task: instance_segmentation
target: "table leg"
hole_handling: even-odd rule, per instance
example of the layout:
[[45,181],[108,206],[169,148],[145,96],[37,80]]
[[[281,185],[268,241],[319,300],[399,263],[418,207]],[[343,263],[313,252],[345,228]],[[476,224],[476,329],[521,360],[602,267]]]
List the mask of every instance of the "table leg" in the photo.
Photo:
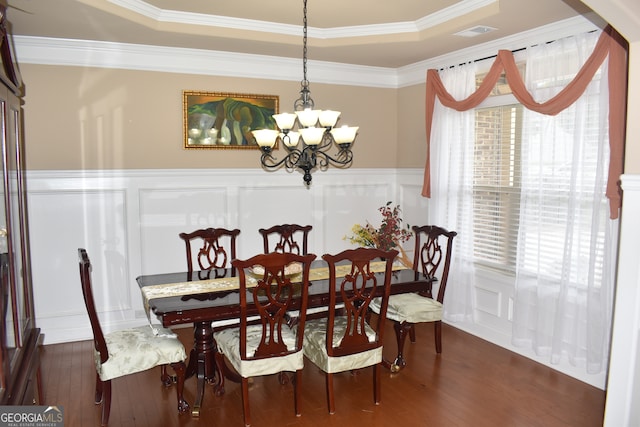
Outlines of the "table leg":
[[215,346],[213,338],[213,329],[210,322],[197,322],[194,326],[194,346],[191,352],[187,372],[187,378],[196,374],[197,380],[197,392],[195,402],[192,411],[192,417],[199,417],[200,407],[201,407],[204,394],[204,388],[205,382],[214,382],[216,377],[215,352]]

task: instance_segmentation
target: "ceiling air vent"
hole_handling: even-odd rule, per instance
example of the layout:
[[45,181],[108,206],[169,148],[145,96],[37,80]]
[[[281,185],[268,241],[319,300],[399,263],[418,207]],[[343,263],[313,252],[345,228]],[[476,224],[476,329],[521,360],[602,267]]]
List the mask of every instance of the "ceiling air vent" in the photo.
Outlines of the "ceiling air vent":
[[491,27],[487,26],[483,26],[479,25],[481,26],[476,26],[453,34],[456,35],[464,37],[473,37],[490,32],[496,30],[496,28]]

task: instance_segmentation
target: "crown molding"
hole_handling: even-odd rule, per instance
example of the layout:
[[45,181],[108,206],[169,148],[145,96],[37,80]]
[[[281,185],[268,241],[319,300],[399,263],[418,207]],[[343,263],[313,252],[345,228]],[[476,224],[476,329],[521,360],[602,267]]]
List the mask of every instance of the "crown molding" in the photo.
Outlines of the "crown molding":
[[[20,36],[13,36],[15,52],[18,64],[31,64],[124,69],[146,71],[293,81],[300,81],[300,59],[230,52],[118,43],[98,41]],[[514,50],[597,29],[595,24],[583,17],[575,17],[532,30],[395,69],[309,60],[309,80],[315,83],[386,88],[396,88],[415,85],[424,83],[427,69],[441,68],[482,58],[495,56],[500,49]]]
[[[20,36],[13,36],[18,64],[32,64],[125,69],[133,70],[265,79],[274,80],[301,81],[301,60],[297,58],[290,58],[230,52],[118,43],[97,41]],[[309,80],[320,83],[392,88],[397,86],[397,75],[395,69],[309,60]]]
[[496,56],[499,50],[510,50],[514,51],[520,49],[599,29],[599,27],[583,16],[578,16],[514,35],[453,52],[448,54],[398,68],[398,87],[411,86],[425,82],[427,69],[439,69]]
[[[231,29],[245,30],[249,28],[255,31],[297,36],[303,31],[301,25],[284,24],[265,21],[163,9],[156,7],[142,0],[109,0],[109,3],[158,22],[168,22],[186,25],[195,25]],[[497,2],[499,0],[462,0],[457,3],[414,21],[343,27],[324,28],[308,27],[308,34],[309,38],[332,39],[347,37],[360,37],[386,35],[405,33],[416,33],[466,15]]]

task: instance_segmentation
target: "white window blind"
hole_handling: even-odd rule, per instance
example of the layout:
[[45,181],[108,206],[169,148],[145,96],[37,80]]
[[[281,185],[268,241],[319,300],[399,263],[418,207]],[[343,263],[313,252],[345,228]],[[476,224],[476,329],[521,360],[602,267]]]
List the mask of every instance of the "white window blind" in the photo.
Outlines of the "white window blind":
[[474,149],[473,212],[474,226],[474,254],[477,262],[489,267],[513,271],[515,266],[517,244],[521,179],[520,166],[520,153],[522,114],[522,106],[518,104],[477,109],[475,113],[476,139]]

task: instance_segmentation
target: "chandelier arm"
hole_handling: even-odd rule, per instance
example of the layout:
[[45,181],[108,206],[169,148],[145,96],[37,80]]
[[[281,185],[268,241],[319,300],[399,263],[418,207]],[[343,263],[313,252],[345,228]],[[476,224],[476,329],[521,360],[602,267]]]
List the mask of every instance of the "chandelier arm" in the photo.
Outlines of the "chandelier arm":
[[300,159],[304,157],[304,152],[296,149],[289,152],[283,160],[285,161],[285,166],[287,170],[292,171],[299,167]]
[[324,170],[330,165],[342,168],[346,168],[350,166],[353,160],[353,153],[349,147],[340,147],[338,152],[333,156],[323,151],[317,151],[316,153],[318,161],[318,167]]
[[295,168],[295,164],[296,164],[301,154],[300,150],[294,149],[289,151],[289,152],[286,156],[279,160],[274,157],[271,150],[263,150],[261,157],[261,163],[264,168],[271,169],[278,169],[284,165],[287,169]]
[[316,150],[319,151],[324,151],[324,149],[329,148],[334,142],[334,140],[329,131],[330,130],[325,130],[325,133],[323,134],[321,142],[316,146]]

